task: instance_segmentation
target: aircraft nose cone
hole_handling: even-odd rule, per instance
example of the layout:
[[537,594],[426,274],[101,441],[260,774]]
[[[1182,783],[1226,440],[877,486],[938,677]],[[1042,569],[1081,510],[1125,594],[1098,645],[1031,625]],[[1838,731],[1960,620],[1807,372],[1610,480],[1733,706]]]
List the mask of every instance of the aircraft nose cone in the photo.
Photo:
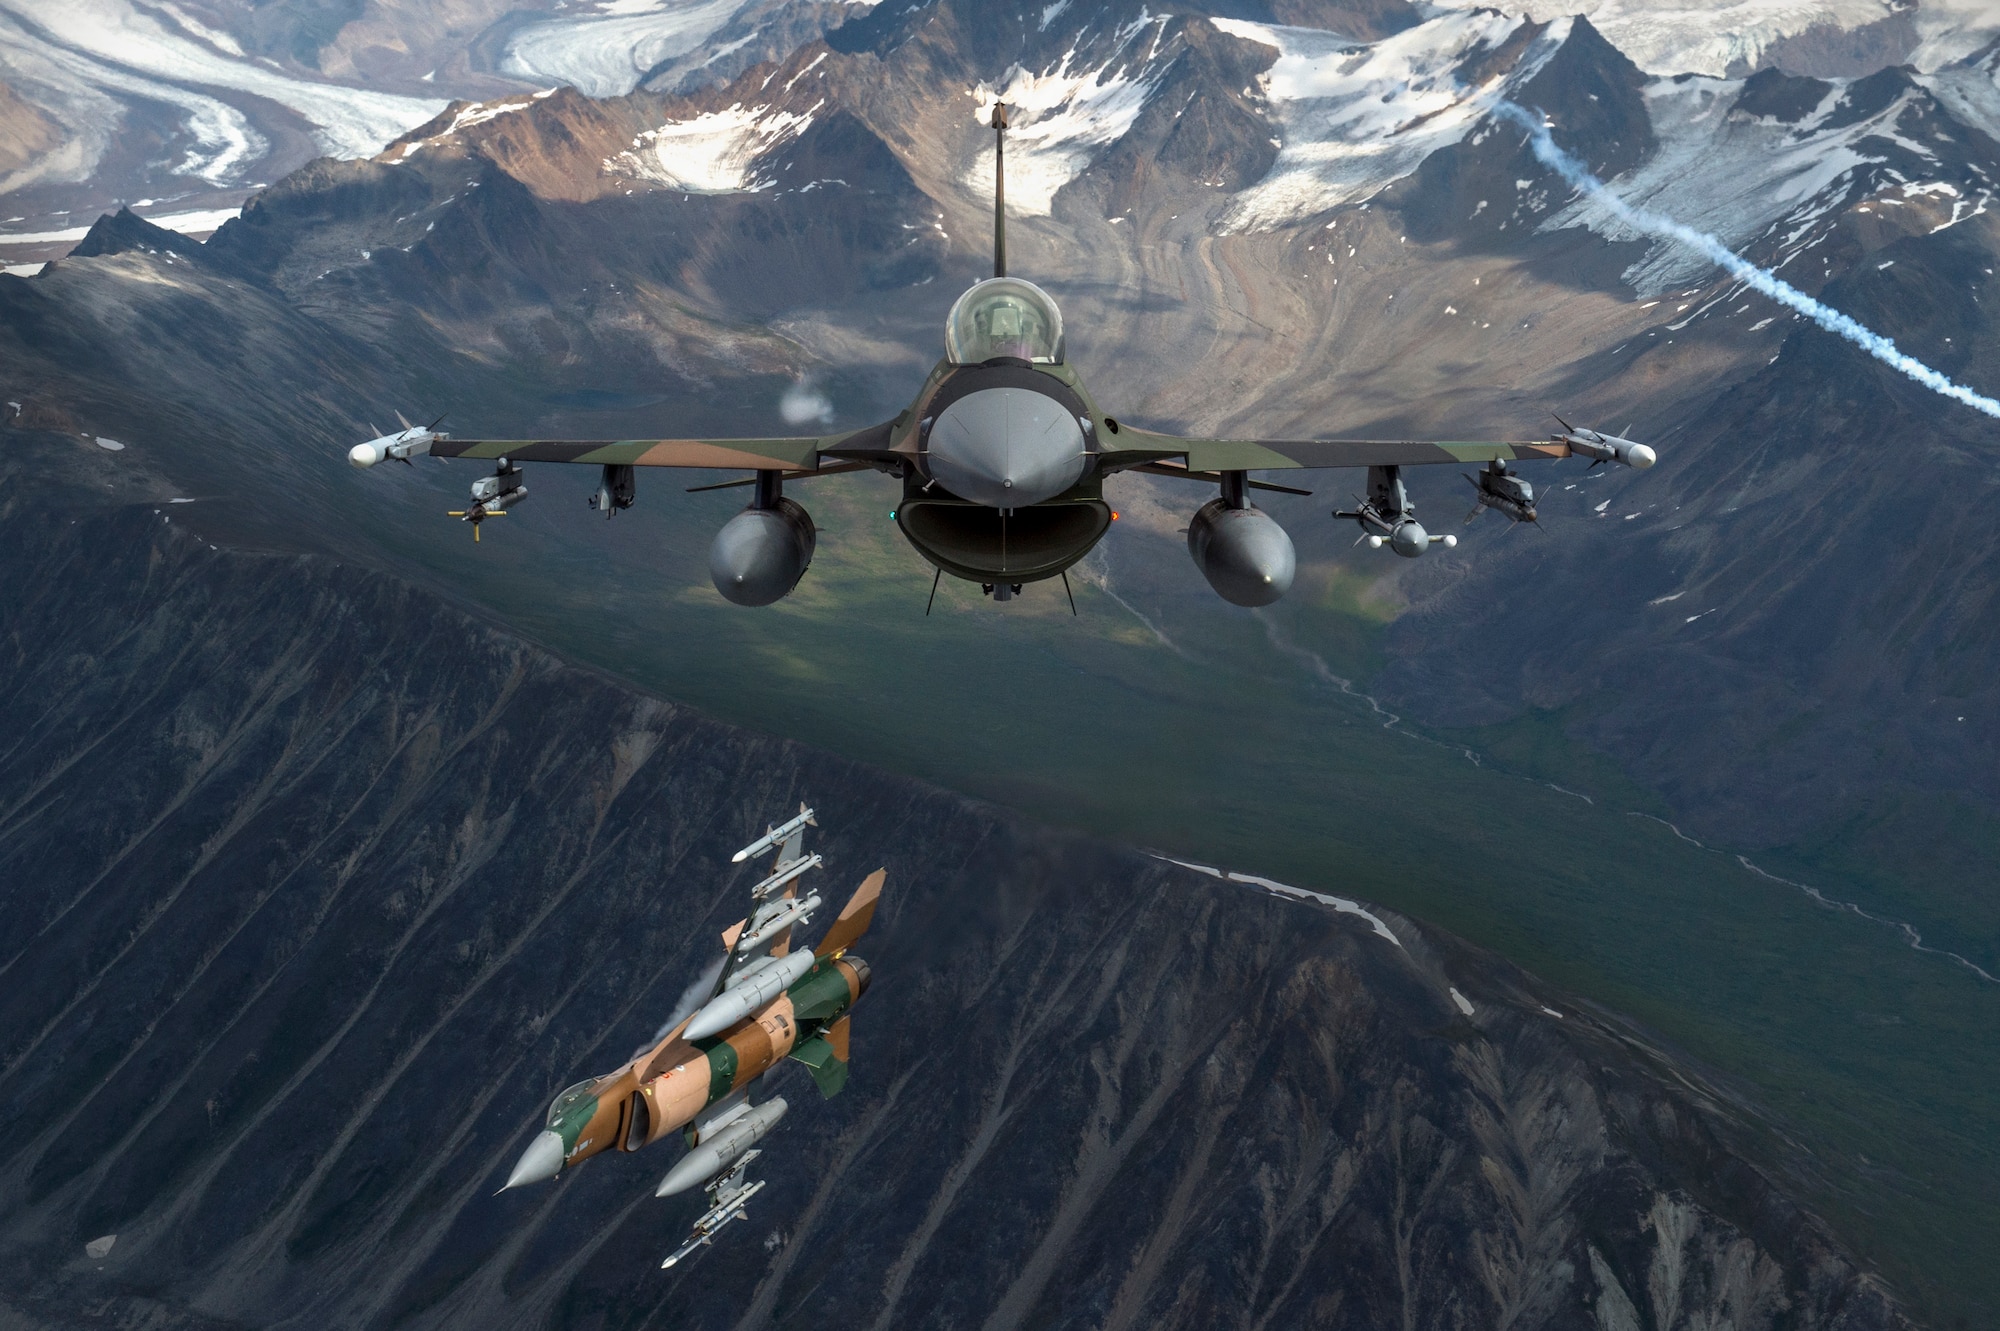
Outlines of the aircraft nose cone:
[[1083,473],[1087,449],[1080,425],[1061,402],[1042,393],[1018,386],[981,389],[956,400],[940,413],[927,438],[926,463],[929,474],[957,497],[996,508],[1026,507],[1056,496],[1077,483]]
[[502,1189],[506,1190],[555,1177],[561,1171],[566,1152],[561,1135],[553,1131],[545,1130],[539,1134],[524,1151]]

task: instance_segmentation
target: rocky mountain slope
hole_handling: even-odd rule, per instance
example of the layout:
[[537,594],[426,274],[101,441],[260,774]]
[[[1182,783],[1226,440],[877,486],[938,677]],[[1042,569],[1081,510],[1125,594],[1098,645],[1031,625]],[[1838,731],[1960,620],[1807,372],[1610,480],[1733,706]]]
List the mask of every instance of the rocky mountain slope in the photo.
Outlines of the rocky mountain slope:
[[[731,729],[566,665],[385,576],[315,557],[216,548],[141,468],[102,491],[103,468],[68,438],[16,431],[0,470],[5,545],[0,860],[10,920],[0,972],[0,1320],[13,1327],[822,1325],[832,1309],[862,1325],[1750,1328],[1905,1326],[1881,1288],[1732,1145],[1763,1130],[1746,1108],[1622,1026],[1481,951],[1396,914],[1228,881],[1063,833],[808,748]],[[807,797],[836,880],[886,863],[890,886],[866,951],[877,979],[856,1019],[854,1078],[837,1101],[804,1103],[769,1142],[754,1220],[669,1275],[656,1266],[692,1213],[649,1196],[668,1159],[610,1157],[533,1193],[492,1193],[552,1091],[640,1041],[712,948],[742,885],[725,858],[768,815]]]

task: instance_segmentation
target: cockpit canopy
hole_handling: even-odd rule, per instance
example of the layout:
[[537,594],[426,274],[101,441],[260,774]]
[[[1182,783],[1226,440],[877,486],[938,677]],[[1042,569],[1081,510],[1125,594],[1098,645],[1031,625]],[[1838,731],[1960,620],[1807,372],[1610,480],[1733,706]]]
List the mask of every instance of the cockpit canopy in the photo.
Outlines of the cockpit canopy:
[[952,364],[975,365],[999,357],[1012,357],[1035,363],[1061,363],[1064,353],[1062,320],[1054,300],[1034,284],[1015,278],[991,278],[975,284],[958,299],[947,318],[946,355]]
[[589,1099],[596,1085],[596,1078],[572,1085],[559,1094],[552,1103],[546,1119],[547,1127],[552,1130],[560,1129],[564,1117],[578,1105]]

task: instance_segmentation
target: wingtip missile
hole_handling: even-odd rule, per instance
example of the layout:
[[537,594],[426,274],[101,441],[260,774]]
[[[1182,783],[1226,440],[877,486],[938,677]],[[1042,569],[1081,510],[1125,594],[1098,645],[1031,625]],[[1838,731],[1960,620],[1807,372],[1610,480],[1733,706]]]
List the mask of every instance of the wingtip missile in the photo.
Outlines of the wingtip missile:
[[412,454],[427,453],[432,443],[443,436],[437,433],[434,428],[411,426],[404,422],[405,428],[397,433],[382,435],[353,447],[347,452],[350,465],[363,469],[369,468],[385,460],[396,460],[409,463]]
[[731,863],[740,863],[784,842],[792,833],[807,825],[816,826],[815,810],[802,804],[799,814],[781,825],[769,828],[764,836],[738,851],[731,858]]
[[1592,459],[1593,463],[1616,462],[1640,470],[1649,468],[1657,462],[1658,454],[1652,447],[1623,438],[1588,429],[1574,429],[1564,424],[1564,432],[1553,437],[1555,442],[1567,444],[1572,452]]

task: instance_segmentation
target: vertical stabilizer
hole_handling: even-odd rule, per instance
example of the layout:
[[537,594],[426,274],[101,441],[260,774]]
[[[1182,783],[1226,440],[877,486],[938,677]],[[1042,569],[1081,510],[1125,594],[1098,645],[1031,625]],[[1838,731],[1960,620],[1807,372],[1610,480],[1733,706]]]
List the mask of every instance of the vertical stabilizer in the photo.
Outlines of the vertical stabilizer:
[[837,955],[850,947],[869,928],[886,875],[886,870],[878,869],[863,881],[826,935],[814,950],[821,957]]
[[990,123],[996,134],[995,188],[994,273],[994,277],[1006,277],[1005,209],[1004,188],[1004,137],[1008,124],[1008,107],[1003,103],[995,103]]

